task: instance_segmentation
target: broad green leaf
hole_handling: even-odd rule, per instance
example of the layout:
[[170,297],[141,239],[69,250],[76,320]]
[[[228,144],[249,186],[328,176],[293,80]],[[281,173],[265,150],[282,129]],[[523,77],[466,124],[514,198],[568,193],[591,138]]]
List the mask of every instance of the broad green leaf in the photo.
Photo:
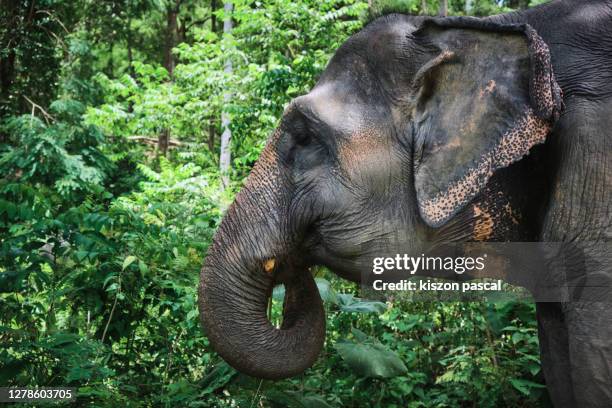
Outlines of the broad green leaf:
[[137,260],[137,257],[135,256],[129,255],[131,256],[126,257],[124,261],[122,266],[122,270],[124,270]]
[[139,259],[138,262],[139,271],[143,277],[147,274],[148,270],[148,266],[143,261]]
[[355,338],[356,341],[361,343],[366,342],[368,341],[369,337],[362,331],[354,327],[352,327],[351,330],[351,332]]
[[[320,278],[315,278],[315,282],[316,282],[319,293],[323,301],[329,302],[336,303],[336,294],[330,284],[326,279]],[[278,285],[274,287],[272,296],[274,300],[279,301],[283,301],[285,294],[285,289],[284,285]]]
[[392,378],[407,373],[407,368],[401,359],[398,355],[381,344],[370,341],[366,343],[362,342],[355,342],[344,340],[336,343],[335,348],[343,359],[355,373],[363,377],[388,378]]
[[104,279],[102,287],[103,286],[104,288],[112,278],[113,280],[117,275],[115,273],[111,273]]
[[529,369],[529,372],[534,376],[541,371],[541,366],[538,364],[533,364],[533,363],[528,365]]
[[81,262],[87,257],[89,253],[88,251],[78,250],[75,254],[78,261]]
[[531,390],[529,389],[534,388],[545,388],[545,386],[528,380],[512,378],[510,382],[513,386],[516,389],[523,394],[529,397]]
[[328,302],[337,303],[337,294],[331,286],[330,282],[323,278],[314,278],[321,297],[324,302]]
[[319,396],[308,395],[306,396],[302,396],[298,398],[302,405],[306,408],[332,408],[332,406],[327,403],[323,397]]
[[265,394],[266,399],[274,403],[283,407],[292,408],[306,408],[302,400],[299,395],[295,395],[296,393],[289,392],[282,390],[276,389],[272,389]]
[[61,332],[52,335],[45,339],[44,343],[43,343],[45,347],[53,347],[53,348],[61,346],[78,341],[79,336],[74,334],[68,333],[61,333]]
[[187,320],[189,320],[194,319],[197,315],[198,317],[198,310],[194,308],[194,309],[189,311],[186,316]]
[[511,338],[512,338],[513,343],[516,344],[520,342],[524,339],[524,334],[517,331],[513,333]]
[[285,289],[284,285],[276,285],[273,289],[272,298],[277,301],[281,301],[284,299],[285,293]]
[[384,302],[363,300],[355,297],[351,294],[338,294],[337,297],[339,306],[342,311],[346,312],[369,313],[382,313],[387,309],[387,305]]
[[67,375],[65,379],[66,382],[69,383],[76,380],[87,380],[91,377],[92,371],[93,370],[79,367],[74,367],[72,368],[71,368]]
[[114,282],[106,288],[107,293],[108,292],[111,292],[116,291],[119,287],[118,283]]

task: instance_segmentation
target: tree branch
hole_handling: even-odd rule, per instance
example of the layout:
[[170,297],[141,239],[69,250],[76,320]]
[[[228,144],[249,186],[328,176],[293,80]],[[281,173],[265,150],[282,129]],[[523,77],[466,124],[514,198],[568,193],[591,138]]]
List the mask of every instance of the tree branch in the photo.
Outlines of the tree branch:
[[[127,139],[130,140],[147,144],[156,145],[158,144],[158,138],[146,136],[128,136]],[[169,139],[168,142],[168,146],[178,147],[183,145],[183,143],[175,139]]]
[[105,338],[111,321],[113,317],[114,313],[117,303],[118,299],[118,295],[116,294],[113,305],[111,310],[105,327],[101,338],[101,343],[104,343]]
[[29,98],[27,96],[23,95],[23,96],[32,106],[32,116],[33,118],[36,109],[38,109],[42,114],[47,124],[49,124],[49,120],[53,122],[55,122],[55,118],[39,105],[34,102]]
[[193,21],[188,24],[185,24],[185,30],[188,30],[195,25],[202,25],[207,22],[210,18],[209,16],[202,19],[196,20]]

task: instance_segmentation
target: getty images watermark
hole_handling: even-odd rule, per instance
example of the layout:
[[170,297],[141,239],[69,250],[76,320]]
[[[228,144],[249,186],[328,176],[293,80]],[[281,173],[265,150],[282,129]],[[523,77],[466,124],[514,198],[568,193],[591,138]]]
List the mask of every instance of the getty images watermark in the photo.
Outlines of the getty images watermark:
[[[424,273],[441,271],[461,275],[465,273],[483,271],[486,265],[487,253],[477,257],[468,256],[456,257],[427,256],[423,254],[416,257],[405,254],[397,254],[393,257],[377,257],[373,259],[372,274],[381,275],[387,272],[403,272],[413,276],[418,272]],[[420,279],[416,280],[402,279],[396,282],[388,282],[382,279],[375,279],[372,283],[372,288],[376,291],[459,291],[463,292],[472,291],[501,291],[503,282],[499,279],[492,281],[469,281],[464,282],[442,281],[434,281],[430,279]]]
[[361,278],[363,297],[370,298],[390,297],[394,299],[403,296],[408,300],[423,301],[432,300],[464,301],[484,300],[488,301],[526,299],[542,302],[566,302],[571,301],[612,302],[612,252],[609,243],[572,243],[516,242],[512,243],[461,243],[437,245],[428,251],[389,253],[382,253],[372,257],[370,265],[363,265]]

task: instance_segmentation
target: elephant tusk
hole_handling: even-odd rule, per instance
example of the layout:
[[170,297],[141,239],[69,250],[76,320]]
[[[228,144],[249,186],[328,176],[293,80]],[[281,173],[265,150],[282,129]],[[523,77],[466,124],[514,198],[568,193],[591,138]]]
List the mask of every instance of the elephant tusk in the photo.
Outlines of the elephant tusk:
[[265,260],[263,264],[265,272],[269,274],[270,274],[273,272],[275,265],[275,260],[274,258],[270,258],[270,259]]

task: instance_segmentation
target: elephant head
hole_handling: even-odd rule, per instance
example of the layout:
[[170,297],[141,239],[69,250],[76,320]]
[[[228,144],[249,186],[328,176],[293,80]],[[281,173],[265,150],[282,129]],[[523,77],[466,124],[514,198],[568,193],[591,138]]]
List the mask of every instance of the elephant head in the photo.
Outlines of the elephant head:
[[[548,48],[529,25],[503,26],[475,19],[425,19],[394,14],[374,21],[339,48],[313,90],[291,102],[242,189],[221,223],[201,272],[199,303],[201,320],[213,347],[225,360],[240,371],[261,378],[278,379],[298,374],[314,363],[324,343],[326,316],[309,266],[323,264],[344,278],[358,281],[363,270],[371,270],[372,258],[384,252],[419,250],[435,240],[508,239],[512,229],[489,213],[485,218],[486,206],[503,205],[508,198],[504,180],[495,178],[528,153],[533,146],[544,142],[561,107],[560,91],[553,78]],[[286,287],[282,327],[276,328],[267,320],[266,309],[274,285],[281,283]],[[519,223],[509,208],[505,213],[513,225]]]

